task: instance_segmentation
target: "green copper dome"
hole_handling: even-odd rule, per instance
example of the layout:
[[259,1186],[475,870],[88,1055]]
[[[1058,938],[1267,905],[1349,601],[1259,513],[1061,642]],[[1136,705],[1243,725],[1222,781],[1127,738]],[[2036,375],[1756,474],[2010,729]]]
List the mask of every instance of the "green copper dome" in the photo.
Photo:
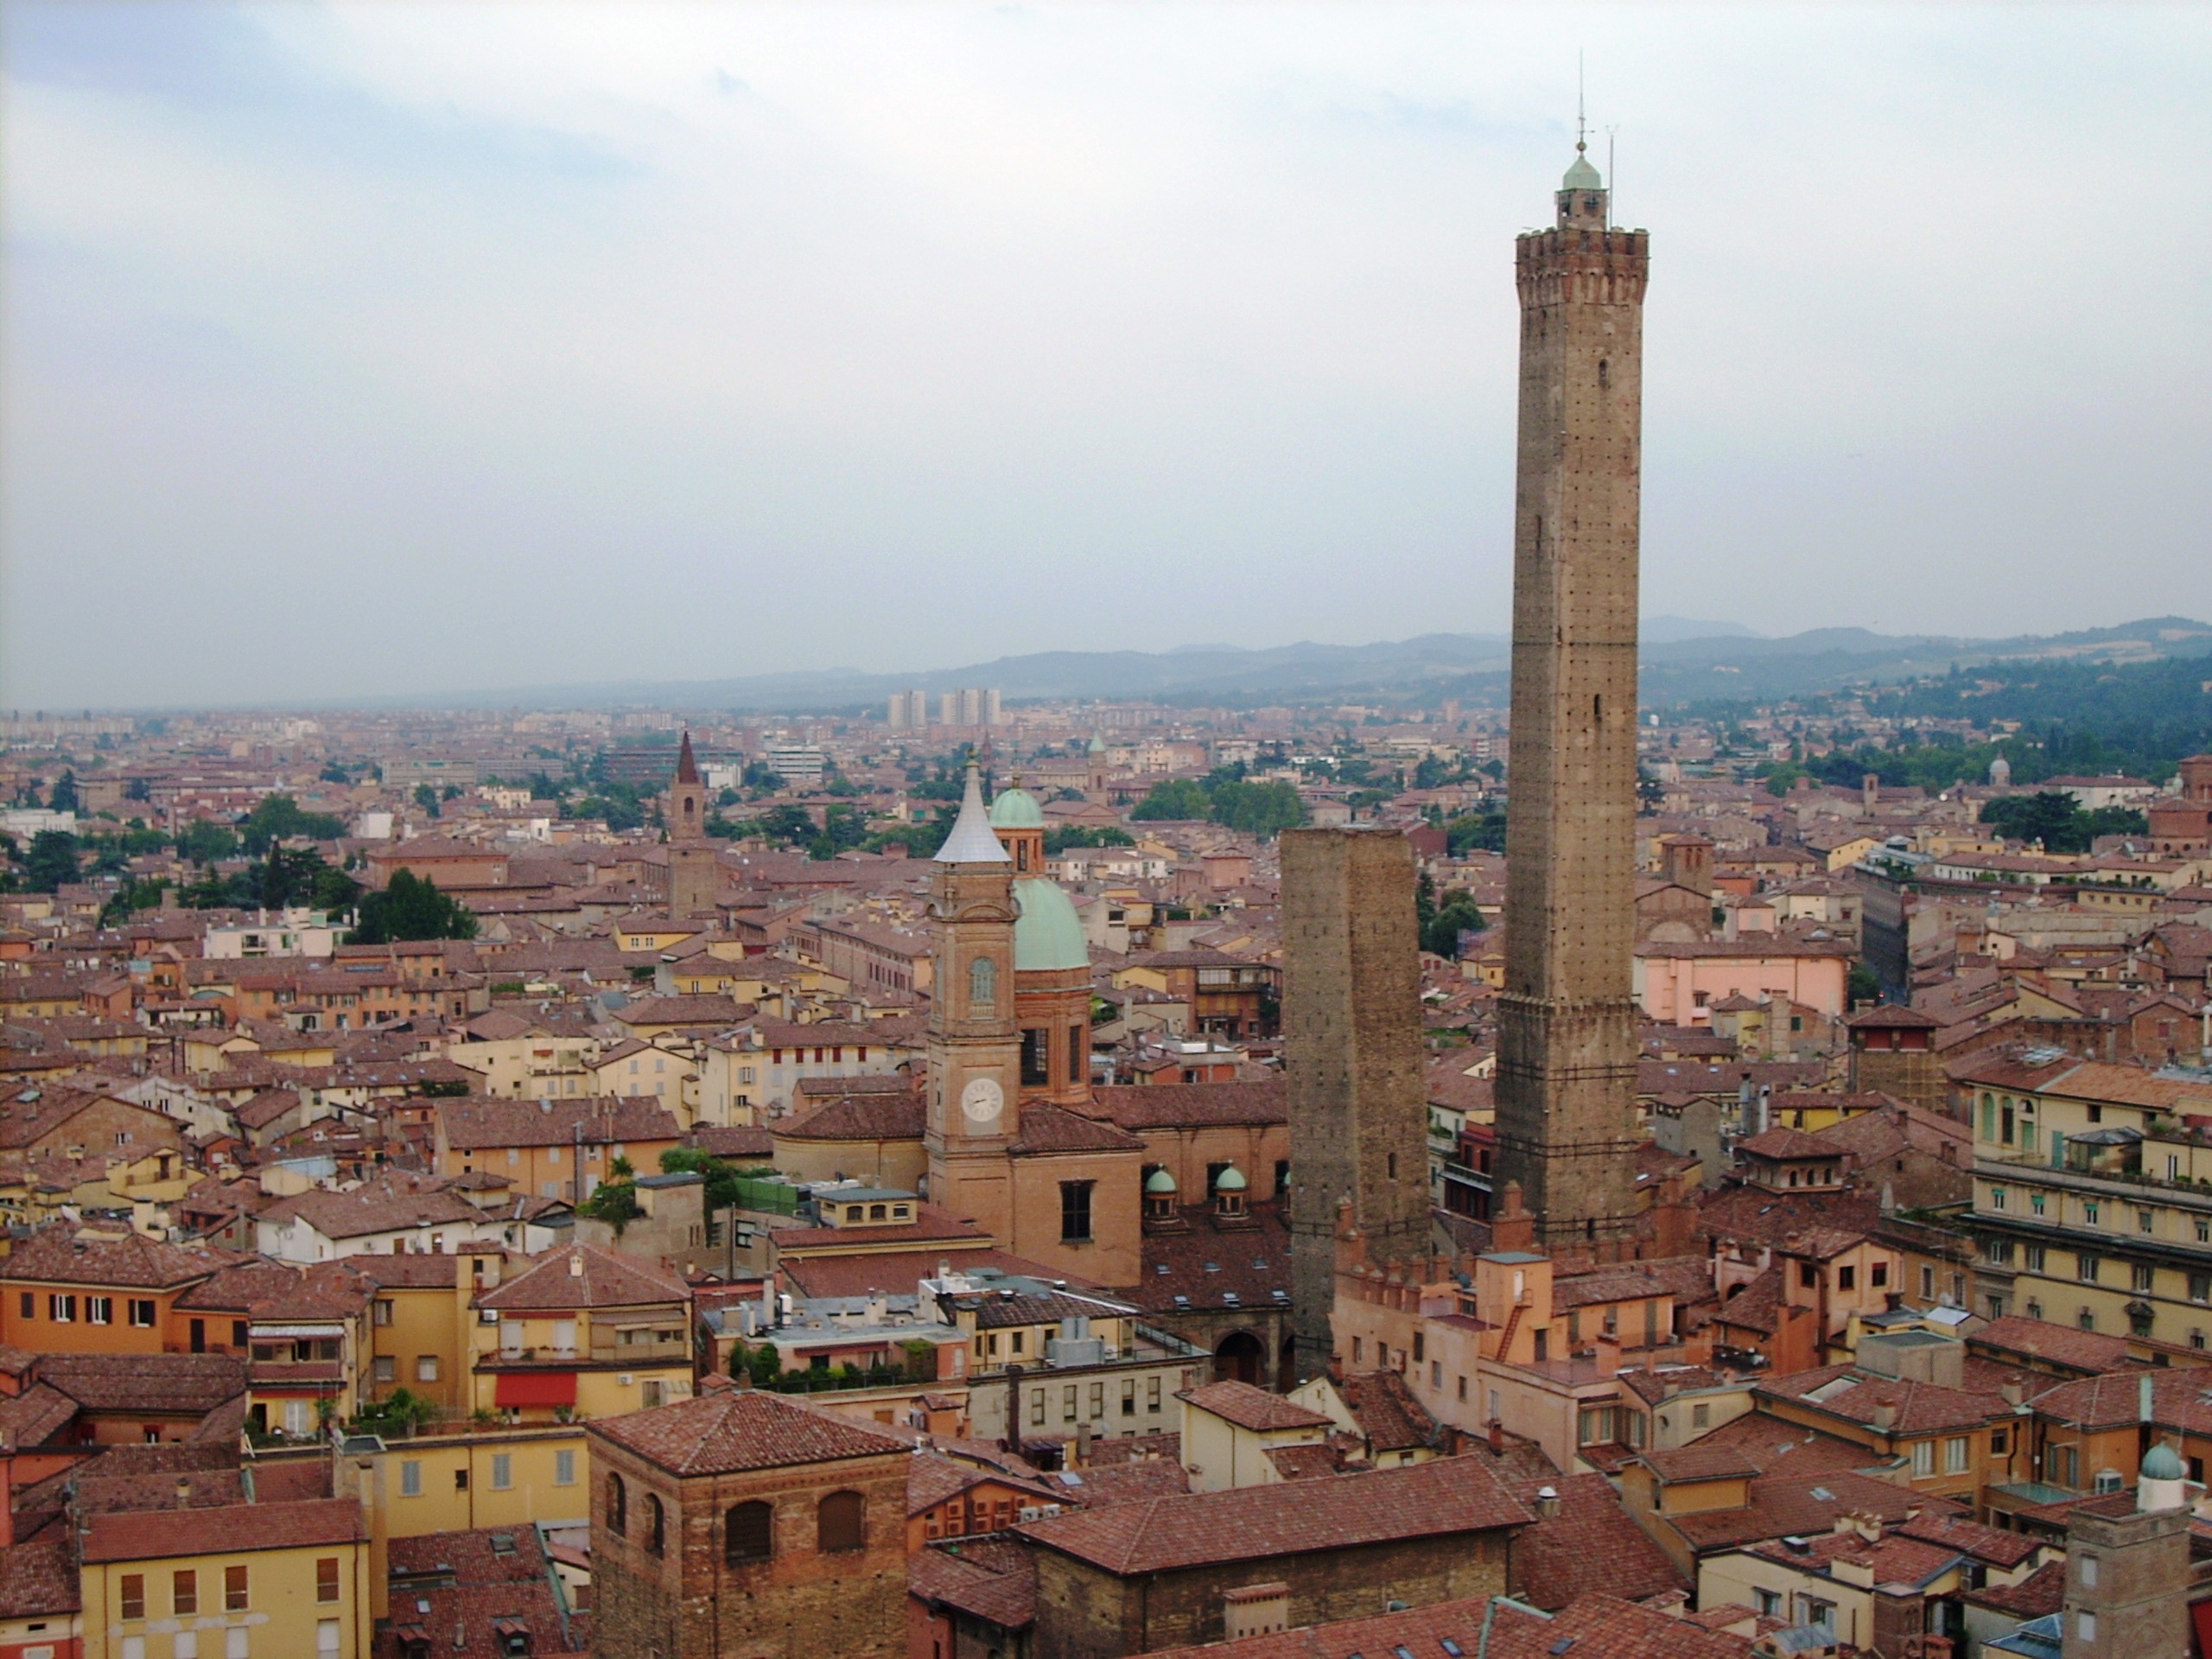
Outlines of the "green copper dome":
[[1242,1192],[1249,1189],[1248,1179],[1232,1164],[1221,1173],[1215,1184],[1216,1192]]
[[1178,1184],[1171,1173],[1163,1167],[1155,1171],[1144,1183],[1144,1193],[1152,1196],[1166,1196],[1175,1194],[1179,1190]]
[[1016,972],[1089,968],[1088,944],[1082,924],[1071,899],[1055,881],[1042,878],[1022,878],[1013,882],[1014,894],[1020,912],[1014,926],[1014,964]]
[[2140,1465],[2140,1478],[2145,1479],[2173,1481],[2187,1479],[2187,1471],[2181,1459],[2170,1443],[2162,1440],[2144,1455]]
[[1577,157],[1564,175],[1561,188],[1567,191],[1585,191],[1602,189],[1602,176],[1578,146]]
[[1087,747],[1087,753],[1093,754],[1103,753],[1107,748],[1100,735],[1094,734]]
[[1033,829],[1046,827],[1041,809],[1035,798],[1017,785],[1001,792],[992,803],[988,820],[994,829]]

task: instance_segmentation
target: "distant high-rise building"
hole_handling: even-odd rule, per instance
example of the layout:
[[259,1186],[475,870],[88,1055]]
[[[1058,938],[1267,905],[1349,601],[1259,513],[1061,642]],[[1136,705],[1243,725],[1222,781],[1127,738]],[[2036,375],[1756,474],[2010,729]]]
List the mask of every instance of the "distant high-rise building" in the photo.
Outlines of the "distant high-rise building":
[[939,725],[948,728],[957,727],[960,722],[960,695],[957,691],[949,690],[941,694]]
[[1648,270],[1648,233],[1611,227],[1604,181],[1579,146],[1556,197],[1556,226],[1519,237],[1516,266],[1522,317],[1511,695],[1506,962],[1496,1081],[1498,1181],[1519,1183],[1542,1245],[1618,1239],[1633,1232],[1637,1043],[1633,981],[1640,468],[1641,322]]
[[887,723],[892,731],[906,730],[908,725],[907,695],[905,690],[891,693],[888,700]]
[[993,687],[984,691],[984,724],[994,727],[1001,726],[1003,722],[1001,692],[1000,688]]
[[976,688],[964,688],[960,691],[961,724],[968,728],[982,725],[982,698],[981,690]]
[[926,692],[922,688],[915,687],[908,692],[908,715],[910,728],[916,731],[924,730],[929,724],[929,704]]

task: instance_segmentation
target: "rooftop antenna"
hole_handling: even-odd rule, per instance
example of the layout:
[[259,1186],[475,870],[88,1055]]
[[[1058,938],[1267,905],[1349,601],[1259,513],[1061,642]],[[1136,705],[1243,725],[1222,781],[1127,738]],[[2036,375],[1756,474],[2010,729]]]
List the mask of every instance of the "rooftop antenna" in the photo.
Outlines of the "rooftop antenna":
[[1586,150],[1586,127],[1583,51],[1578,48],[1578,134],[1576,148],[1580,156]]

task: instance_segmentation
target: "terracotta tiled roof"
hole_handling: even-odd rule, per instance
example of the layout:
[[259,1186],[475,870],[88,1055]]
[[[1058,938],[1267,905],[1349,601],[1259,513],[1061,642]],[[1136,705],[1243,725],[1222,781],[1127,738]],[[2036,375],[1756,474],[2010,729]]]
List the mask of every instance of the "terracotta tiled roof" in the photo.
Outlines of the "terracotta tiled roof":
[[2048,1321],[2009,1315],[1976,1329],[1968,1338],[1968,1346],[1976,1352],[2040,1361],[2086,1375],[2133,1368],[2127,1341],[2116,1336],[2088,1332]]
[[1755,1387],[1753,1395],[1822,1411],[1853,1422],[1873,1425],[1878,1411],[1892,1411],[1894,1431],[1901,1436],[1975,1427],[2011,1417],[2012,1409],[2002,1396],[1854,1371],[1851,1366],[1828,1366],[1812,1370],[1764,1377]]
[[1908,1521],[1897,1529],[1898,1534],[1972,1556],[1981,1561],[2009,1569],[2031,1559],[2043,1546],[2042,1541],[2027,1535],[1980,1524],[1961,1516],[1924,1515]]
[[359,1503],[348,1497],[293,1503],[253,1503],[218,1510],[161,1510],[99,1515],[89,1516],[83,1544],[83,1558],[87,1563],[155,1560],[204,1554],[214,1538],[225,1551],[237,1553],[344,1543],[365,1539]]
[[1141,1139],[1109,1122],[1081,1116],[1059,1106],[1032,1100],[1019,1108],[1019,1135],[1009,1149],[1017,1154],[1109,1151],[1142,1151],[1146,1144]]
[[486,1220],[485,1213],[448,1190],[387,1179],[349,1192],[315,1189],[280,1201],[264,1211],[257,1219],[276,1224],[298,1217],[327,1239],[340,1240],[427,1227],[470,1225]]
[[793,1253],[828,1249],[867,1247],[868,1253],[942,1241],[988,1240],[990,1235],[973,1222],[925,1203],[917,1204],[918,1219],[912,1224],[848,1228],[820,1227],[774,1230],[773,1239],[779,1251],[787,1258]]
[[1111,1085],[1094,1087],[1086,1115],[1103,1117],[1128,1130],[1227,1125],[1270,1125],[1287,1122],[1287,1084],[1279,1078],[1255,1082]]
[[1513,1594],[1534,1605],[1554,1611],[1602,1590],[1636,1601],[1671,1590],[1690,1588],[1632,1517],[1605,1475],[1591,1474],[1547,1480],[1522,1480],[1508,1483],[1515,1497],[1535,1510],[1540,1490],[1548,1485],[1559,1499],[1559,1512],[1517,1535],[1512,1548]]
[[1153,1659],[1345,1659],[1346,1655],[1389,1656],[1401,1650],[1433,1659],[1450,1652],[1441,1643],[1448,1638],[1465,1656],[1483,1652],[1487,1659],[1545,1659],[1567,1653],[1574,1659],[1747,1659],[1753,1650],[1747,1638],[1700,1629],[1693,1622],[1610,1596],[1592,1595],[1549,1618],[1479,1597],[1192,1648],[1161,1650]]
[[1710,1266],[1704,1256],[1678,1256],[1604,1266],[1587,1272],[1554,1276],[1553,1286],[1553,1311],[1556,1313],[1575,1307],[1664,1296],[1683,1305],[1709,1299],[1713,1294]]
[[1349,1547],[1400,1539],[1526,1526],[1533,1516],[1477,1459],[1459,1458],[1329,1479],[1198,1493],[1064,1515],[1017,1529],[1037,1545],[1075,1556],[1122,1576]]
[[1226,1380],[1179,1392],[1177,1398],[1253,1433],[1299,1429],[1325,1430],[1332,1425],[1329,1417],[1294,1403],[1283,1396],[1236,1380]]
[[50,1225],[17,1245],[0,1268],[0,1279],[122,1288],[173,1289],[209,1276],[222,1267],[242,1259],[235,1254],[203,1246],[178,1246],[134,1233],[118,1239],[94,1238],[60,1223]]
[[2056,1614],[2063,1609],[2066,1580],[2066,1563],[2061,1559],[2045,1562],[2019,1583],[2007,1586],[1988,1586],[1981,1589],[1961,1591],[1961,1599],[1970,1605],[1987,1608],[2023,1622]]
[[1763,1475],[1807,1474],[1827,1471],[1858,1471],[1869,1469],[1883,1460],[1879,1454],[1854,1441],[1758,1413],[1751,1413],[1736,1418],[1695,1440],[1694,1447],[1724,1449],[1749,1461]]
[[1345,1374],[1337,1384],[1338,1395],[1351,1413],[1370,1452],[1406,1451],[1436,1443],[1438,1423],[1419,1401],[1403,1376],[1394,1370]]
[[0,1551],[0,1619],[38,1619],[73,1614],[80,1609],[79,1574],[66,1540],[57,1539],[18,1543]]
[[516,1313],[629,1306],[668,1303],[690,1303],[690,1290],[683,1281],[638,1257],[624,1255],[594,1245],[575,1244],[549,1253],[473,1300],[475,1307]]
[[1670,1483],[1755,1478],[1761,1472],[1758,1464],[1735,1446],[1700,1442],[1673,1449],[1643,1452],[1639,1459],[1664,1482]]
[[1339,1446],[1325,1441],[1267,1448],[1265,1454],[1281,1478],[1287,1481],[1333,1476],[1343,1471],[1344,1453]]
[[782,1121],[773,1126],[772,1134],[775,1139],[840,1141],[920,1140],[925,1128],[925,1105],[919,1090],[911,1089],[893,1094],[874,1091],[837,1097],[800,1117]]
[[719,1389],[665,1407],[594,1422],[589,1431],[678,1476],[709,1475],[843,1460],[907,1451],[907,1442],[780,1395],[757,1389]]
[[1789,1127],[1777,1127],[1738,1143],[1738,1152],[1758,1158],[1783,1160],[1838,1156],[1838,1148],[1815,1135]]
[[207,1354],[54,1354],[41,1355],[35,1370],[39,1378],[89,1410],[118,1412],[136,1411],[203,1414],[246,1392],[248,1363],[242,1356]]
[[1888,1524],[1904,1521],[1910,1512],[1958,1513],[1957,1505],[1883,1480],[1842,1471],[1764,1477],[1751,1483],[1749,1503],[1744,1508],[1668,1516],[1667,1521],[1694,1548],[1702,1552],[1741,1546],[1792,1535],[1820,1535],[1831,1532],[1837,1516],[1852,1512],[1865,1512]]
[[41,1382],[16,1395],[0,1398],[0,1445],[10,1451],[42,1446],[54,1441],[75,1418],[80,1408],[76,1402],[49,1385]]
[[952,1607],[1004,1630],[1027,1629],[1034,1618],[1036,1566],[1033,1553],[1017,1544],[971,1539],[930,1546],[909,1559],[908,1593],[924,1603]]
[[1141,1240],[1141,1269],[1138,1281],[1123,1294],[1147,1310],[1170,1313],[1185,1306],[1214,1309],[1228,1306],[1230,1295],[1245,1307],[1275,1305],[1275,1290],[1290,1293],[1290,1236],[1276,1204],[1257,1202],[1249,1207],[1249,1227],[1222,1229],[1206,1210],[1187,1211],[1189,1230],[1174,1233],[1147,1233]]
[[436,1116],[446,1145],[461,1151],[570,1144],[580,1124],[585,1145],[638,1141],[678,1141],[682,1134],[675,1118],[650,1097],[612,1097],[539,1102],[476,1099],[441,1103]]

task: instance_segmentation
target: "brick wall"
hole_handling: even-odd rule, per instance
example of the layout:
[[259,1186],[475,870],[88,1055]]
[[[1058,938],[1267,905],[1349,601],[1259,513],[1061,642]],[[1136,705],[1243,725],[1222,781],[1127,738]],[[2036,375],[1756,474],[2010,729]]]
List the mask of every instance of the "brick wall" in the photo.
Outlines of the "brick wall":
[[[591,1447],[594,1614],[592,1651],[602,1659],[904,1659],[908,1637],[906,1603],[906,1453],[681,1480],[595,1434]],[[774,1505],[774,1551],[766,1561],[732,1567],[725,1560],[724,1516],[732,1506],[754,1499]],[[817,1548],[817,1507],[825,1496],[850,1490],[865,1498],[865,1545],[859,1551],[824,1553]],[[645,1549],[650,1496],[658,1496],[669,1514],[665,1550],[657,1558]],[[619,1538],[608,1528],[608,1479],[617,1474],[627,1484],[627,1524]]]

